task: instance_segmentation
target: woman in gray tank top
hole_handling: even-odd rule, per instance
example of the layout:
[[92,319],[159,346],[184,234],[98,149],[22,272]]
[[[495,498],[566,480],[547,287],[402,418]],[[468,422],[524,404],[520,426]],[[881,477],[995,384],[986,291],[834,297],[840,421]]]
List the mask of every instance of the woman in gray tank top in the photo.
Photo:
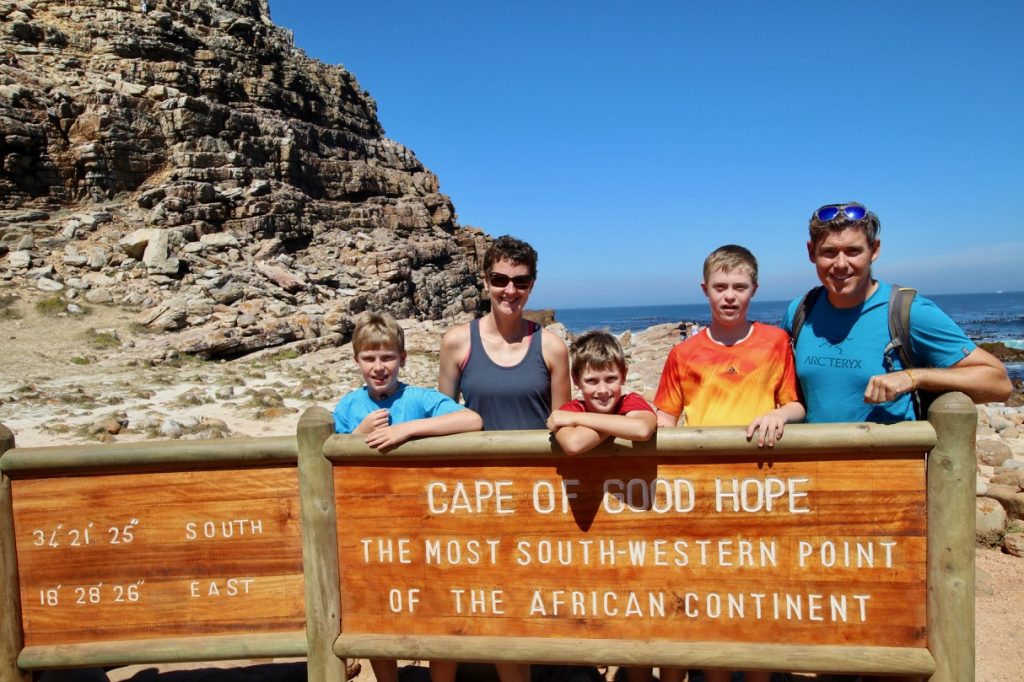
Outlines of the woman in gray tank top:
[[[491,304],[491,311],[479,319],[451,328],[443,337],[440,358],[438,389],[456,400],[463,396],[465,404],[483,417],[484,430],[547,429],[546,421],[553,407],[563,406],[570,398],[568,349],[560,338],[523,318],[523,313],[536,278],[536,252],[529,244],[506,235],[495,240],[483,257],[483,272]],[[530,682],[530,666],[525,664],[495,663],[501,682]],[[454,682],[457,663],[449,661],[432,661],[430,666],[432,682]]]
[[456,399],[464,397],[466,406],[480,414],[484,421],[484,430],[546,429],[546,421],[553,407],[559,407],[570,399],[568,350],[560,338],[522,317],[536,277],[536,252],[526,243],[507,235],[496,239],[484,256],[483,268],[491,305],[491,311],[481,318],[453,328],[444,335],[441,349],[438,387],[440,391]]

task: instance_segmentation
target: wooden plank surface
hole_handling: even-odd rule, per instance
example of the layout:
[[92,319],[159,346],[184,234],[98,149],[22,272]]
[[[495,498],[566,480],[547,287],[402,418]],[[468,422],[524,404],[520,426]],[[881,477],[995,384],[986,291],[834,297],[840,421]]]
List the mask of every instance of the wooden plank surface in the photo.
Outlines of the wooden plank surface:
[[925,594],[926,538],[924,456],[874,454],[867,456],[789,456],[766,462],[734,457],[676,459],[652,457],[531,460],[522,466],[509,459],[482,466],[453,461],[428,463],[416,470],[381,462],[335,466],[343,635],[386,634],[744,642],[912,647],[925,646]]
[[863,674],[886,675],[930,675],[936,670],[936,663],[930,652],[923,648],[700,642],[669,642],[657,640],[505,638],[501,637],[341,634],[333,649],[338,656],[364,658],[409,658],[417,660],[455,659],[461,661],[514,661],[529,660],[541,663],[560,663],[571,660],[579,664],[604,665],[666,665],[685,668],[771,669],[813,673],[848,673],[853,670]]
[[293,467],[21,479],[13,480],[14,520],[21,588],[22,618],[26,647],[163,637],[294,631],[304,629],[303,583],[297,472]]

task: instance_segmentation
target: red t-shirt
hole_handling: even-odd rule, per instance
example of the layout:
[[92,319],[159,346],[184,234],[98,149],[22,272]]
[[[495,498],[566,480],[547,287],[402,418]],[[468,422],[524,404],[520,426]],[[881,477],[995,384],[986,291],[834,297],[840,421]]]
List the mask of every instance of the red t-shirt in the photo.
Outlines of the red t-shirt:
[[[613,413],[619,415],[625,415],[631,412],[638,411],[642,411],[655,412],[645,399],[637,393],[632,392],[622,396]],[[572,400],[559,409],[572,412],[583,413],[587,412],[585,404],[582,400]]]

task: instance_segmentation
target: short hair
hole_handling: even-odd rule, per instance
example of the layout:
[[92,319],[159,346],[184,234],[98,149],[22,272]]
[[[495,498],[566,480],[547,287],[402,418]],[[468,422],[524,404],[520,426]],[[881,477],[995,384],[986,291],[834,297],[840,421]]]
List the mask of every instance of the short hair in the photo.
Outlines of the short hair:
[[614,336],[605,330],[591,330],[582,334],[573,341],[569,351],[571,363],[571,374],[574,381],[578,380],[583,371],[590,368],[602,368],[614,366],[624,377],[626,373],[626,363],[622,347]]
[[534,248],[524,241],[520,240],[509,235],[502,235],[494,240],[484,255],[482,268],[484,273],[488,273],[495,262],[507,260],[517,265],[524,265],[528,267],[530,276],[536,278],[537,274],[537,253]]
[[[830,233],[840,232],[848,228],[861,229],[866,236],[869,246],[873,249],[877,244],[880,231],[880,221],[875,213],[867,211],[864,217],[859,220],[852,220],[842,212],[830,221],[822,222],[817,219],[818,208],[812,215],[809,222],[809,234],[812,245],[816,246],[820,240]],[[845,202],[847,203],[827,204],[823,206],[859,206],[866,209],[863,205],[857,202]]]
[[401,353],[405,353],[404,340],[404,332],[395,320],[389,315],[369,311],[357,323],[354,330],[352,340],[353,352],[356,356],[364,350],[385,349],[394,349]]
[[703,268],[703,277],[705,284],[709,279],[711,274],[717,271],[729,272],[740,269],[747,271],[751,278],[752,284],[757,285],[758,277],[758,263],[752,252],[745,247],[733,244],[729,244],[720,247],[711,252],[705,260]]

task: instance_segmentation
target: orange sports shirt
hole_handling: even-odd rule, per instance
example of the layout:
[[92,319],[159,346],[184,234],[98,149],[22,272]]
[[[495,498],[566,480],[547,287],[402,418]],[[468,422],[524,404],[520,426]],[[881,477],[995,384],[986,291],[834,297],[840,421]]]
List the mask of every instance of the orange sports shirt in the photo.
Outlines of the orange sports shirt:
[[654,403],[662,411],[677,415],[685,411],[685,424],[691,426],[747,425],[755,418],[777,407],[799,399],[793,356],[787,333],[779,328],[754,322],[749,337],[730,347],[713,342],[706,329],[673,347],[665,364]]

